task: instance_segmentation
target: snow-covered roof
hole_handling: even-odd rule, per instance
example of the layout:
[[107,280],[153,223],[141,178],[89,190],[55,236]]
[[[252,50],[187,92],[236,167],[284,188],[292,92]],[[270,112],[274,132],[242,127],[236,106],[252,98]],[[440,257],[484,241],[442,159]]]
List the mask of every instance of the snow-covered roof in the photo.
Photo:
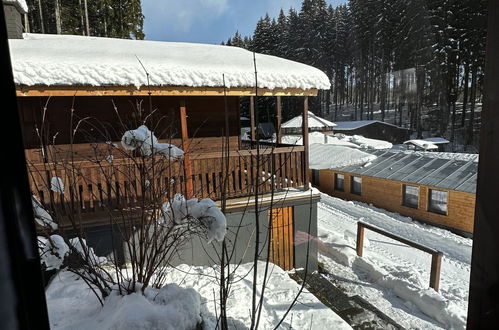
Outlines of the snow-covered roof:
[[386,151],[379,150],[370,153],[378,157],[367,167],[357,165],[337,167],[333,169],[345,172],[403,182],[411,183],[439,188],[471,193],[475,193],[476,187],[478,162],[470,160],[462,160],[438,158],[425,155],[426,153]]
[[393,144],[387,141],[383,140],[376,139],[366,138],[360,135],[355,135],[351,136],[340,133],[338,134],[334,134],[334,137],[338,138],[338,139],[343,141],[352,143],[356,145],[360,148],[367,149],[376,149],[374,150],[388,149],[392,148]]
[[[309,145],[316,143],[348,147],[352,148],[369,149],[373,150],[390,149],[393,145],[389,142],[382,140],[365,138],[358,135],[350,136],[342,134],[325,134],[321,132],[311,132],[309,135]],[[287,144],[292,144],[301,145],[303,144],[301,135],[285,135],[281,137],[281,142]]]
[[25,14],[28,13],[28,8],[27,4],[25,0],[2,0],[3,3],[6,4],[14,5],[19,11],[21,14]]
[[336,122],[337,126],[336,126],[335,130],[352,130],[376,123],[380,123],[386,125],[392,126],[398,128],[402,128],[395,125],[389,123],[376,120],[364,120],[360,121],[348,121]]
[[376,156],[360,150],[351,147],[326,144],[311,144],[309,148],[309,168],[318,170],[321,169],[329,169],[337,167],[352,165],[364,165],[376,159]]
[[[242,48],[218,45],[120,39],[68,35],[24,34],[24,39],[10,39],[9,43],[15,82],[19,85],[67,86],[154,86],[217,87],[223,87],[223,75],[225,75],[225,85],[230,88],[253,88],[255,84],[255,69],[253,65],[253,53]],[[256,61],[259,88],[274,89],[327,89],[331,86],[327,75],[314,67],[270,55],[256,54]],[[144,67],[150,75],[148,83]]]
[[[313,112],[308,111],[308,127],[311,128],[331,128],[336,126],[336,124],[323,118],[319,117],[312,113]],[[286,122],[281,125],[281,128],[302,128],[302,115],[299,115]]]
[[438,146],[429,141],[416,139],[412,139],[412,140],[405,141],[404,144],[411,144],[415,145],[415,146],[425,150],[437,150],[438,148]]
[[426,141],[427,141],[433,144],[445,144],[450,143],[450,141],[441,137],[431,137],[429,138],[425,138],[421,140]]
[[[309,135],[309,145],[316,143],[319,144],[324,144],[324,143],[328,144],[346,146],[354,148],[359,148],[359,146],[353,143],[347,141],[341,140],[336,137],[332,136],[319,132],[310,132]],[[281,143],[288,144],[303,145],[302,139],[302,135],[285,135],[281,137]]]

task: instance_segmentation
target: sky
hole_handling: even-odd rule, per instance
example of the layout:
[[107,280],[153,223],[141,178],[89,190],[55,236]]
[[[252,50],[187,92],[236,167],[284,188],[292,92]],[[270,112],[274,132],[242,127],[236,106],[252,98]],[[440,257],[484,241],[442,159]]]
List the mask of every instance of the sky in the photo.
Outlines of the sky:
[[[217,44],[228,39],[237,31],[244,36],[252,34],[259,18],[267,13],[272,17],[277,17],[281,8],[286,12],[291,7],[300,10],[302,0],[142,0],[142,9],[145,17],[144,24],[145,39],[152,40],[193,42]],[[326,2],[335,6],[346,2],[346,0],[326,0]]]

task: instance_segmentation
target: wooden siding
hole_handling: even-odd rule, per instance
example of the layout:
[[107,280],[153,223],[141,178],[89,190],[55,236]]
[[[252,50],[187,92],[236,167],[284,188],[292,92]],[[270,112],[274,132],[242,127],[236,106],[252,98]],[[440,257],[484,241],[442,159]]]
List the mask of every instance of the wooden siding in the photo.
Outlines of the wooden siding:
[[[31,190],[47,208],[69,203],[71,210],[83,213],[103,212],[109,209],[130,208],[140,206],[141,198],[147,198],[151,189],[144,186],[141,180],[141,167],[146,166],[153,168],[156,174],[154,188],[157,196],[164,196],[165,200],[173,197],[175,193],[185,193],[185,177],[182,161],[166,162],[160,158],[153,163],[152,159],[142,164],[140,159],[122,158],[109,162],[105,160],[97,161],[83,161],[48,163],[28,163]],[[256,188],[262,194],[268,193],[273,189],[278,190],[287,188],[304,186],[304,146],[283,148],[261,148],[258,158],[256,150],[246,150],[232,151],[229,156],[229,168],[227,172],[223,166],[223,152],[191,154],[192,171],[191,175],[194,197],[220,199],[225,186],[226,195],[230,198],[254,195]],[[54,194],[50,189],[50,180],[53,176],[61,178],[66,188],[62,195]],[[260,163],[260,173],[256,172],[256,161]]]
[[[119,141],[123,132],[129,129],[134,129],[142,124],[137,107],[143,108],[142,119],[151,109],[155,112],[150,118],[148,126],[155,134],[160,139],[180,138],[180,101],[185,99],[187,112],[187,123],[189,137],[194,139],[191,144],[195,147],[194,150],[213,151],[221,151],[221,138],[224,134],[225,120],[225,103],[223,97],[150,97],[91,97],[75,96],[77,97],[30,97],[18,98],[18,104],[23,125],[23,131],[25,147],[29,149],[37,148],[40,144],[36,129],[52,143],[52,137],[57,133],[54,143],[58,145],[70,143],[70,127],[75,127],[80,119],[87,118],[79,126],[79,133],[74,136],[73,143],[86,143],[90,142]],[[228,97],[227,101],[229,117],[230,136],[234,139],[239,139],[240,129],[239,97]],[[41,131],[43,114],[46,107],[45,116],[45,127]],[[71,124],[71,108],[75,109],[73,123]],[[126,128],[121,124],[126,122]],[[150,127],[152,122],[156,127]]]
[[269,211],[269,215],[272,219],[272,228],[270,240],[270,251],[269,260],[280,267],[284,270],[290,270],[294,268],[294,246],[293,223],[293,207],[285,207],[281,208],[276,208]]
[[[378,207],[407,216],[448,228],[454,229],[471,234],[473,230],[475,207],[475,194],[456,191],[434,187],[359,175],[344,172],[329,170],[320,170],[318,188],[326,194],[348,200],[354,200],[367,203],[371,203]],[[433,189],[448,192],[448,210],[446,215],[438,214],[428,210],[429,189]],[[419,187],[419,193],[418,208],[412,208],[403,205],[403,184]],[[360,176],[362,179],[362,194],[358,195],[351,193],[351,176]],[[334,173],[344,174],[344,191],[339,191],[333,188],[335,184],[334,180]]]
[[[229,88],[225,89],[222,87],[197,87],[175,86],[143,86],[139,89],[135,86],[34,86],[17,86],[16,93],[18,97],[45,96],[72,96],[76,95],[81,96],[148,96],[150,92],[154,96],[223,96],[225,94],[229,96],[254,96],[256,93],[255,88],[250,87],[246,88]],[[318,89],[280,88],[270,89],[262,88],[258,88],[258,96],[317,96]]]

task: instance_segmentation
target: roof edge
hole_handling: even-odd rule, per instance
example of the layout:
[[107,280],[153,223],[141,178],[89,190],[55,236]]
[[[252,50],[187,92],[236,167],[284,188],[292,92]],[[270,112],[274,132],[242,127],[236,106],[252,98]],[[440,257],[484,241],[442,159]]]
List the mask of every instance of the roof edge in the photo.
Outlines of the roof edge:
[[154,96],[223,96],[224,94],[228,96],[268,96],[317,96],[319,89],[279,88],[273,89],[259,88],[256,92],[255,88],[247,88],[243,87],[239,88],[207,87],[171,86],[142,86],[139,88],[135,86],[44,86],[36,85],[34,86],[16,85],[16,95],[20,97],[41,96],[145,96],[150,94]]

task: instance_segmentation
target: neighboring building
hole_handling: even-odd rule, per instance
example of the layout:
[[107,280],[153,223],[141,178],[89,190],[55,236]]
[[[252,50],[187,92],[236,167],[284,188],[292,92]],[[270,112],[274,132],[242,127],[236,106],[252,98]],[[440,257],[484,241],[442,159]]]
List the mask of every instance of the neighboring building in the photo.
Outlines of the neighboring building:
[[360,135],[366,138],[370,138],[388,141],[394,144],[400,144],[409,139],[410,137],[410,130],[389,123],[376,120],[365,120],[363,121],[350,121],[336,122],[335,133],[342,133],[346,135]]
[[412,139],[412,140],[405,141],[403,144],[407,146],[408,150],[423,151],[439,151],[439,147],[435,144],[429,141],[425,140],[416,139]]
[[[169,196],[181,191],[190,197],[221,199],[223,195],[221,179],[228,175],[226,215],[230,226],[246,225],[234,246],[235,257],[248,261],[252,257],[242,252],[250,246],[254,230],[255,211],[251,198],[257,188],[264,197],[272,191],[268,173],[274,173],[274,211],[269,211],[269,202],[260,203],[260,217],[272,217],[280,234],[272,238],[271,243],[280,249],[272,257],[282,268],[305,267],[307,244],[294,244],[295,233],[308,230],[310,218],[311,235],[316,237],[318,196],[305,192],[308,188],[308,145],[289,148],[261,148],[262,173],[255,172],[256,150],[250,150],[240,141],[240,97],[255,98],[253,53],[240,48],[215,45],[130,40],[62,35],[43,35],[27,34],[24,39],[9,40],[15,82],[17,87],[18,105],[23,125],[32,190],[47,208],[58,207],[58,200],[50,190],[47,178],[64,175],[64,168],[54,169],[56,163],[61,164],[68,160],[77,161],[82,170],[75,179],[76,184],[69,184],[61,197],[72,203],[72,212],[81,218],[81,230],[86,233],[87,241],[100,253],[110,253],[111,240],[116,238],[117,230],[110,226],[107,206],[141,207],[126,195],[127,189],[140,183],[130,182],[119,172],[105,176],[106,168],[112,165],[126,171],[126,158],[120,158],[125,151],[113,153],[110,159],[104,154],[98,156],[109,161],[90,161],[96,154],[95,145],[120,145],[123,118],[132,130],[142,122],[135,108],[140,105],[162,120],[154,130],[161,142],[169,142],[189,152],[183,161],[185,171],[157,183],[171,186]],[[319,89],[329,89],[329,79],[322,71],[303,64],[257,53],[259,96],[276,97],[303,96],[304,114],[308,112],[308,97],[317,95]],[[210,265],[216,256],[204,254],[192,244],[192,249],[179,261]],[[48,123],[55,145],[41,145],[37,133],[44,121]],[[224,171],[222,160],[226,133],[228,133],[230,164],[229,174]],[[73,112],[85,129],[86,135],[72,135],[75,124],[71,116]],[[310,253],[311,269],[317,269],[316,246],[312,243]],[[105,123],[105,134],[100,131],[98,123]],[[266,232],[266,219],[259,231]],[[69,224],[61,223],[61,229],[68,230]],[[123,251],[115,251],[120,256],[127,258]],[[223,77],[230,88],[223,88]],[[228,119],[229,132],[224,131]]]
[[328,169],[321,169],[313,175],[314,184],[322,191],[336,197],[368,203],[384,209],[452,230],[465,235],[471,235],[473,231],[475,204],[475,193],[477,177],[477,162],[452,159],[447,159],[425,156],[420,153],[383,151],[377,151],[370,153],[378,158],[367,163],[342,166],[332,166]]
[[425,138],[421,140],[426,141],[432,143],[432,144],[437,146],[439,152],[443,152],[447,150],[446,149],[447,145],[451,142],[449,140],[439,137],[432,137],[428,138]]
[[[336,125],[336,124],[325,119],[317,116],[309,111],[308,114],[308,126],[309,132],[333,133],[333,129]],[[302,135],[302,127],[303,125],[302,116],[297,116],[286,122],[281,125],[281,131],[282,135]]]

